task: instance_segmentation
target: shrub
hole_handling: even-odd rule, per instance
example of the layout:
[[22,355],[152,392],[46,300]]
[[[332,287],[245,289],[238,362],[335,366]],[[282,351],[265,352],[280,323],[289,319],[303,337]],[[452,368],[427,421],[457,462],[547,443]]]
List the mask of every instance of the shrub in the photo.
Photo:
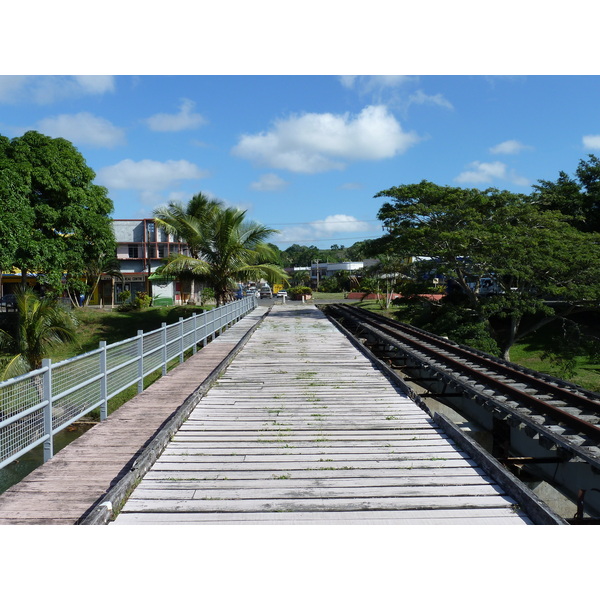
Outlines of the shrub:
[[117,298],[120,303],[126,303],[130,300],[131,296],[131,292],[128,290],[123,290],[123,291],[119,293]]
[[334,293],[344,291],[341,283],[339,279],[335,277],[330,277],[321,281],[317,291],[328,293]]
[[201,291],[201,302],[203,303],[207,301],[214,300],[215,298],[215,290],[209,287],[204,287]]
[[135,298],[133,302],[135,309],[140,310],[149,307],[151,303],[152,299],[147,293],[143,292],[137,292]]
[[302,296],[312,296],[312,290],[310,287],[302,286],[297,286],[289,289],[288,292],[292,299],[301,299]]

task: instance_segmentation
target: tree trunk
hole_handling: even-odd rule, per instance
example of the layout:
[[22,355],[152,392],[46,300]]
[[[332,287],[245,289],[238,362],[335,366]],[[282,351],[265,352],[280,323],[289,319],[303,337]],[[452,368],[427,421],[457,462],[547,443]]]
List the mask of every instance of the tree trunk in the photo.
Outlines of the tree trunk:
[[510,320],[508,335],[507,339],[502,349],[503,354],[502,358],[507,361],[510,361],[510,349],[515,342],[518,329],[521,320],[520,317],[512,316],[511,315]]

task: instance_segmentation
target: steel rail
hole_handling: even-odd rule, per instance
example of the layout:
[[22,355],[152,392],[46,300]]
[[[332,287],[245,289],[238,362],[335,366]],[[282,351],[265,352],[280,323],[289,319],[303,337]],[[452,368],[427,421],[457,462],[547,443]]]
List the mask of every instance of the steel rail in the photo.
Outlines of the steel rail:
[[[596,413],[600,412],[600,396],[595,399],[580,394],[567,387],[560,387],[557,383],[550,383],[544,379],[504,363],[495,358],[470,349],[430,333],[406,324],[390,320],[383,316],[371,313],[365,315],[362,309],[355,307],[345,307],[373,322],[377,322],[392,331],[403,331],[420,339],[429,341],[435,345],[446,349],[450,352],[467,358],[476,362],[480,365],[507,376],[518,382],[532,385],[536,390],[546,392],[557,396],[562,400],[567,399],[573,404]],[[568,382],[562,382],[565,386],[569,385]]]
[[[423,332],[416,336],[413,327],[405,328],[399,323],[354,307],[335,305],[334,310],[340,314],[352,315],[363,327],[367,326],[376,336],[378,330],[382,330],[393,338],[445,363],[451,368],[465,373],[472,378],[484,383],[488,387],[497,391],[510,398],[557,420],[558,423],[568,426],[596,441],[600,441],[600,427],[574,415],[511,385],[466,364],[459,359],[449,357],[433,348],[423,345],[422,341],[413,338],[419,337],[426,340],[428,344],[443,348],[444,352],[451,352],[470,359],[474,359],[491,371],[501,371],[504,376],[510,368],[475,354],[437,337]],[[550,385],[555,398],[584,406],[596,415],[600,415],[600,404],[573,392],[544,383],[545,385],[534,385],[542,382],[528,375],[527,383],[545,392]]]

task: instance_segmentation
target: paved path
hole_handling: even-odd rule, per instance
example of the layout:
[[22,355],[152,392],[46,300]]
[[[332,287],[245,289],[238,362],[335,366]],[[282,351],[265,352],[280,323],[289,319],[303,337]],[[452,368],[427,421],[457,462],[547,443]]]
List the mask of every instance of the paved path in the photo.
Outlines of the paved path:
[[276,305],[225,372],[196,407],[130,497],[113,524],[530,524],[513,500],[445,436],[428,415],[394,387],[313,305]]
[[156,448],[157,454],[161,449],[160,436],[164,437],[169,427],[176,429],[184,417],[186,406],[192,408],[204,386],[208,389],[211,380],[226,364],[232,352],[248,332],[267,313],[267,307],[259,307],[177,367],[113,413],[103,422],[95,426],[21,481],[0,495],[0,524],[76,524],[89,515],[93,508],[105,494],[122,487],[122,494],[127,494],[128,486],[122,483],[133,479],[142,468],[142,458],[148,459],[148,449]]

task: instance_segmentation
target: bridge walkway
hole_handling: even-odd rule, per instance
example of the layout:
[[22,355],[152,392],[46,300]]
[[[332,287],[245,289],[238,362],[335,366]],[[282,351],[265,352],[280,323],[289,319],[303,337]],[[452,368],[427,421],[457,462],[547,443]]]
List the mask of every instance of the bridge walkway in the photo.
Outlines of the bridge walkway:
[[[267,307],[259,306],[251,313],[233,325],[182,364],[176,367],[66,447],[0,496],[0,524],[76,524],[84,522],[97,510],[98,503],[107,495],[114,500],[125,497],[135,481],[159,453],[201,396],[224,369],[267,311]],[[111,511],[100,511],[100,518]]]
[[276,304],[217,382],[199,402],[128,499],[112,525],[151,524],[531,524],[529,517],[518,507],[516,502],[439,428],[432,418],[397,388],[313,305]]

